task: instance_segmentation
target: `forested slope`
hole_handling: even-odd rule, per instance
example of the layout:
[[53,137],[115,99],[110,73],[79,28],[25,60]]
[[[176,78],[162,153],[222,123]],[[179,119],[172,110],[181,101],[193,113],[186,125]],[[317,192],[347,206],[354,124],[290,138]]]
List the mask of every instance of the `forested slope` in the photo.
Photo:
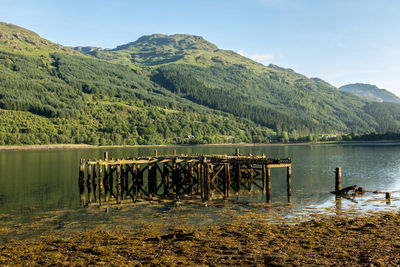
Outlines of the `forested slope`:
[[110,50],[80,48],[76,51],[50,42],[27,30],[10,24],[0,23],[0,144],[88,143],[97,145],[126,144],[222,143],[227,142],[266,142],[294,140],[303,137],[310,139],[319,133],[379,132],[400,132],[400,106],[396,104],[377,103],[343,92],[319,79],[310,79],[293,71],[272,65],[267,67],[243,57],[231,51],[222,50],[200,37],[188,35],[157,35],[141,37],[138,41]]

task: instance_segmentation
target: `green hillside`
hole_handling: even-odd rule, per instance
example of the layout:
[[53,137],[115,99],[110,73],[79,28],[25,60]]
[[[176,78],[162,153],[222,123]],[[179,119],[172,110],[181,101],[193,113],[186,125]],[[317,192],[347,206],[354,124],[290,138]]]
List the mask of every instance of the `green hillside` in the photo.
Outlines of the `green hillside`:
[[382,102],[388,102],[400,104],[400,98],[395,95],[387,90],[378,88],[377,86],[368,84],[357,83],[355,84],[350,84],[339,87],[340,90],[358,95],[375,101]]
[[125,144],[224,143],[229,142],[266,142],[294,140],[304,137],[310,139],[321,133],[379,132],[400,132],[400,106],[396,104],[377,103],[343,92],[319,79],[310,79],[291,70],[272,65],[267,67],[230,51],[221,50],[201,37],[188,35],[159,35],[145,36],[134,42],[109,50],[81,47],[73,50],[43,39],[34,33],[13,25],[0,23],[0,144],[43,144],[54,143]]

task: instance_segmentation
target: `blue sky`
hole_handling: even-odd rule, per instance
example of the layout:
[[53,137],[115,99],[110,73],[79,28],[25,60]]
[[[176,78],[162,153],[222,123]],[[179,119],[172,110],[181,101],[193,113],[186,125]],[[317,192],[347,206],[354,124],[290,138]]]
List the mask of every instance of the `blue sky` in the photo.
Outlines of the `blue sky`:
[[0,0],[0,20],[27,28],[52,41],[69,46],[99,46],[105,48],[111,48],[136,40],[141,36],[156,33],[170,34],[181,33],[200,35],[223,49],[233,50],[267,65],[271,63],[290,68],[309,77],[319,77],[336,86],[358,82],[374,84],[400,95],[400,1],[396,0],[232,0],[149,0],[143,1],[107,0],[67,0]]

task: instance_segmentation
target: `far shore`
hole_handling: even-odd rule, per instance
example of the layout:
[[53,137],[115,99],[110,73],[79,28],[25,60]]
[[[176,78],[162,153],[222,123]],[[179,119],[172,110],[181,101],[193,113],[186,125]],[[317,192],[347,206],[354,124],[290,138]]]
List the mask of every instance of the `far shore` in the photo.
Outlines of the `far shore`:
[[36,145],[12,145],[0,146],[0,150],[36,150],[71,149],[96,149],[119,148],[155,148],[159,147],[162,148],[185,147],[211,146],[215,147],[220,146],[236,146],[240,147],[249,146],[297,146],[320,145],[360,145],[383,146],[400,145],[400,141],[388,140],[382,140],[378,141],[342,141],[338,142],[334,141],[330,142],[313,142],[291,143],[236,143],[214,144],[197,144],[155,145],[121,145],[99,146],[84,144],[58,144]]

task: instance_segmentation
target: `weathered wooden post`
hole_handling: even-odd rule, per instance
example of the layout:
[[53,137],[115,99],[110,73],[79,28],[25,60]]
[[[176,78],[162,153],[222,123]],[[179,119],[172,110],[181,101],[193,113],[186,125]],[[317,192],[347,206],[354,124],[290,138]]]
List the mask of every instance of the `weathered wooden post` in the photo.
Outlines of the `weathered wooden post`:
[[291,187],[291,167],[287,167],[287,196],[290,197],[292,196]]
[[267,169],[266,176],[266,201],[269,205],[271,202],[271,174],[270,169],[267,164],[267,166],[266,171]]
[[116,200],[117,204],[120,204],[121,202],[121,190],[122,192],[121,187],[122,189],[121,182],[121,165],[118,164],[116,167],[117,177],[117,191]]
[[341,182],[341,167],[336,167],[335,172],[335,193],[337,193],[342,189]]
[[240,155],[239,150],[239,148],[236,148],[235,150],[235,154],[233,155],[238,156]]
[[391,200],[391,193],[390,192],[386,192],[385,195],[387,205],[388,204],[390,204]]
[[80,194],[81,205],[82,207],[85,206],[85,187],[84,183],[85,173],[84,174],[85,168],[85,161],[86,160],[82,159],[80,161],[79,176],[79,181],[78,179],[79,184],[79,188]]

